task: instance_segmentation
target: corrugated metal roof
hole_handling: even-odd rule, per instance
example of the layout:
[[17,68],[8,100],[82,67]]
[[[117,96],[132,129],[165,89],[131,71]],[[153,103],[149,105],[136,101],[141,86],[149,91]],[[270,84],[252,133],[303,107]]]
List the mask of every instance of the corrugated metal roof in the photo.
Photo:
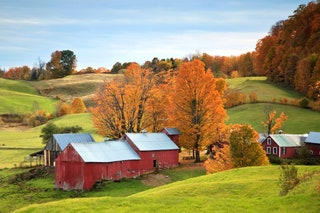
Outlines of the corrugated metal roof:
[[179,149],[177,145],[164,133],[126,133],[126,135],[137,147],[140,151],[148,151],[167,150],[177,150]]
[[306,138],[306,135],[290,134],[271,134],[270,137],[281,147],[298,147],[302,145],[302,142],[304,142]]
[[179,135],[182,133],[176,128],[164,128],[168,133],[170,135]]
[[53,134],[53,137],[56,141],[61,149],[62,150],[64,150],[67,145],[72,142],[95,142],[91,134],[85,133],[66,133],[62,134]]
[[71,143],[71,144],[85,162],[95,162],[104,163],[121,161],[128,160],[140,160],[140,157],[138,155],[126,141],[122,140],[117,140],[119,141],[113,141],[93,143]]
[[320,144],[320,132],[310,132],[308,136],[305,141],[307,143],[309,143]]

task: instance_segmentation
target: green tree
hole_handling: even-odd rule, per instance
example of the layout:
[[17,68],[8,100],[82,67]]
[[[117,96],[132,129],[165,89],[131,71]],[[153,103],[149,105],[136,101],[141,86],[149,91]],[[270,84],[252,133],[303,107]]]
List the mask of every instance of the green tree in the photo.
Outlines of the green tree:
[[64,133],[77,133],[83,130],[83,128],[77,125],[76,126],[60,127],[59,127],[53,123],[48,123],[46,126],[41,129],[41,133],[43,133],[39,136],[42,138],[42,142],[45,144],[47,143],[50,138],[51,138],[53,134]]
[[268,165],[269,161],[264,150],[261,145],[258,141],[259,135],[250,125],[244,125],[236,124],[231,126],[230,141],[230,146],[231,156],[234,167],[240,167],[255,166]]
[[51,56],[51,60],[46,64],[46,68],[49,73],[50,73],[52,78],[61,78],[69,75],[74,73],[75,72],[76,64],[76,55],[70,50],[57,51],[53,52]]

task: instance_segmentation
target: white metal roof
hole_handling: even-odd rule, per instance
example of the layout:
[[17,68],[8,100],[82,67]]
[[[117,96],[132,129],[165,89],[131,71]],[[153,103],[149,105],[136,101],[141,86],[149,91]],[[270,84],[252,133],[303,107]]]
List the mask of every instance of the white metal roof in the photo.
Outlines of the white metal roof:
[[167,150],[177,150],[179,149],[177,145],[164,133],[126,133],[125,135],[135,144],[140,151],[148,151]]
[[305,141],[307,143],[309,143],[320,144],[320,132],[310,132],[308,136]]
[[65,133],[61,134],[53,134],[53,137],[56,141],[61,149],[62,150],[64,150],[67,145],[72,142],[76,143],[77,142],[95,142],[91,134],[87,133]]
[[122,140],[121,140],[116,141],[101,142],[93,143],[71,143],[71,144],[81,157],[84,161],[85,162],[95,162],[104,163],[121,161],[128,160],[140,160],[140,157],[138,155],[126,141]]
[[169,135],[179,135],[182,133],[176,128],[167,128],[167,127],[163,129],[167,131]]
[[294,134],[270,134],[269,136],[281,147],[297,147],[301,146],[304,141],[305,141],[306,137],[306,135]]

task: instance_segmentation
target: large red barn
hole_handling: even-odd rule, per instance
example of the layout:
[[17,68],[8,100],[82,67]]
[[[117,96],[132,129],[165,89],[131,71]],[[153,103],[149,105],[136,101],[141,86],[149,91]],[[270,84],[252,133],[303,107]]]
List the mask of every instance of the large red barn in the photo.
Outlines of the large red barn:
[[178,155],[179,149],[173,141],[164,133],[126,133],[123,140],[115,141],[109,141],[101,143],[70,143],[63,151],[56,160],[56,166],[55,187],[63,189],[81,189],[86,190],[91,189],[95,182],[102,180],[118,180],[124,178],[131,178],[153,171],[158,168],[168,168],[178,166]]

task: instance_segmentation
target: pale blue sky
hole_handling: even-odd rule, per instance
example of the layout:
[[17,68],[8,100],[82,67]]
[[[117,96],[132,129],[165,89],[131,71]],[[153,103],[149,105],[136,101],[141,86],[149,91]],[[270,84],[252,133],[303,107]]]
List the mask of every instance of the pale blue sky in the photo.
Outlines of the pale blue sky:
[[50,61],[51,53],[57,50],[71,50],[76,54],[78,70],[90,66],[95,68],[104,67],[111,69],[116,62],[129,62],[133,61],[142,64],[147,60],[152,60],[153,57],[164,58],[182,58],[197,53],[207,53],[211,55],[238,55],[250,51],[254,51],[257,41],[267,35],[270,29],[277,21],[287,19],[300,4],[306,4],[311,1],[301,0],[226,0],[222,1],[208,0],[164,0],[158,1],[148,0],[0,0],[0,68],[5,69],[13,67],[26,65],[32,67],[37,64],[38,58],[46,62]]

